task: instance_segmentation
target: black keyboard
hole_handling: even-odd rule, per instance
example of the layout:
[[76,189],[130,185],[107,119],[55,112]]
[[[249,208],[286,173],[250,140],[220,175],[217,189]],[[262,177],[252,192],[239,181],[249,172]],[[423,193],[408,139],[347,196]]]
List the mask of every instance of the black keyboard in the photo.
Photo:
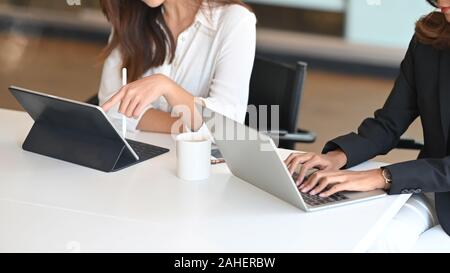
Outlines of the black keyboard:
[[307,205],[312,206],[318,206],[349,199],[348,197],[341,193],[337,193],[332,195],[328,197],[321,197],[317,195],[311,195],[307,193],[303,193],[301,192],[303,199]]
[[170,150],[161,147],[155,146],[148,144],[135,141],[127,139],[127,141],[129,144],[139,157],[141,161],[145,160],[150,159],[163,154],[169,151]]

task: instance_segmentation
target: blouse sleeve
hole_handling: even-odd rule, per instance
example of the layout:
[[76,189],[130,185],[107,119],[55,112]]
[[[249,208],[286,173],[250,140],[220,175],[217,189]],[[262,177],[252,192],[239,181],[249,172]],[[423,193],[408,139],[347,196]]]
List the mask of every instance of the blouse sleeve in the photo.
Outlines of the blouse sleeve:
[[256,18],[254,14],[242,7],[235,7],[233,11],[222,21],[219,30],[223,33],[221,42],[222,46],[217,57],[216,67],[210,87],[208,98],[200,98],[204,103],[206,107],[238,122],[243,123],[245,119],[249,94],[249,84],[255,56],[256,42]]

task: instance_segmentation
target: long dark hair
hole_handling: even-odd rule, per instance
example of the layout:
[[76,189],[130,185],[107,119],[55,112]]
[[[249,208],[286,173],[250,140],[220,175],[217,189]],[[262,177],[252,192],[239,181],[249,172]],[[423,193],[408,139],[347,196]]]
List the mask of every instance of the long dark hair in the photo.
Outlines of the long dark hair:
[[[164,19],[162,10],[162,6],[154,8],[149,7],[146,3],[141,0],[100,0],[100,2],[103,12],[113,27],[113,32],[112,39],[103,51],[102,55],[103,59],[107,58],[116,47],[120,50],[122,57],[122,65],[128,69],[128,76],[130,81],[134,81],[140,78],[148,69],[160,66],[168,59],[172,63],[175,53],[176,47],[174,38]],[[205,1],[210,9],[216,5],[220,6],[234,4],[242,5],[248,8],[241,0],[191,0],[194,4],[198,4],[198,8],[202,8]]]
[[[431,13],[421,18],[416,24],[415,34],[418,41],[424,44],[430,45],[437,49],[446,49],[450,48],[450,24],[447,20],[444,13],[439,12],[431,12]],[[426,0],[435,7],[438,7],[437,1],[433,0]]]

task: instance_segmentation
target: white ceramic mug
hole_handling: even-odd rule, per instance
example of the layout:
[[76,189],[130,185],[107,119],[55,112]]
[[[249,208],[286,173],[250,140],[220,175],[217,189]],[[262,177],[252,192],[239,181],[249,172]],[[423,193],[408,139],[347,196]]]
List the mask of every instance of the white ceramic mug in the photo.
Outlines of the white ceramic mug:
[[177,176],[181,179],[189,181],[207,180],[210,176],[211,162],[211,141],[209,137],[203,134],[197,133],[185,133],[177,136],[176,139],[177,165]]

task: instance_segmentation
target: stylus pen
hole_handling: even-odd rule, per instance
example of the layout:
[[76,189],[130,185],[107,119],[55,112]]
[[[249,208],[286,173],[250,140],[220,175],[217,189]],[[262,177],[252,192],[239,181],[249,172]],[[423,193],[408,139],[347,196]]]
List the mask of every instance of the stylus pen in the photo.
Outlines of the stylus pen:
[[[126,116],[124,115],[122,115],[122,134],[124,139],[126,138],[127,124]],[[127,85],[127,68],[123,68],[122,71],[122,85],[125,86]]]

